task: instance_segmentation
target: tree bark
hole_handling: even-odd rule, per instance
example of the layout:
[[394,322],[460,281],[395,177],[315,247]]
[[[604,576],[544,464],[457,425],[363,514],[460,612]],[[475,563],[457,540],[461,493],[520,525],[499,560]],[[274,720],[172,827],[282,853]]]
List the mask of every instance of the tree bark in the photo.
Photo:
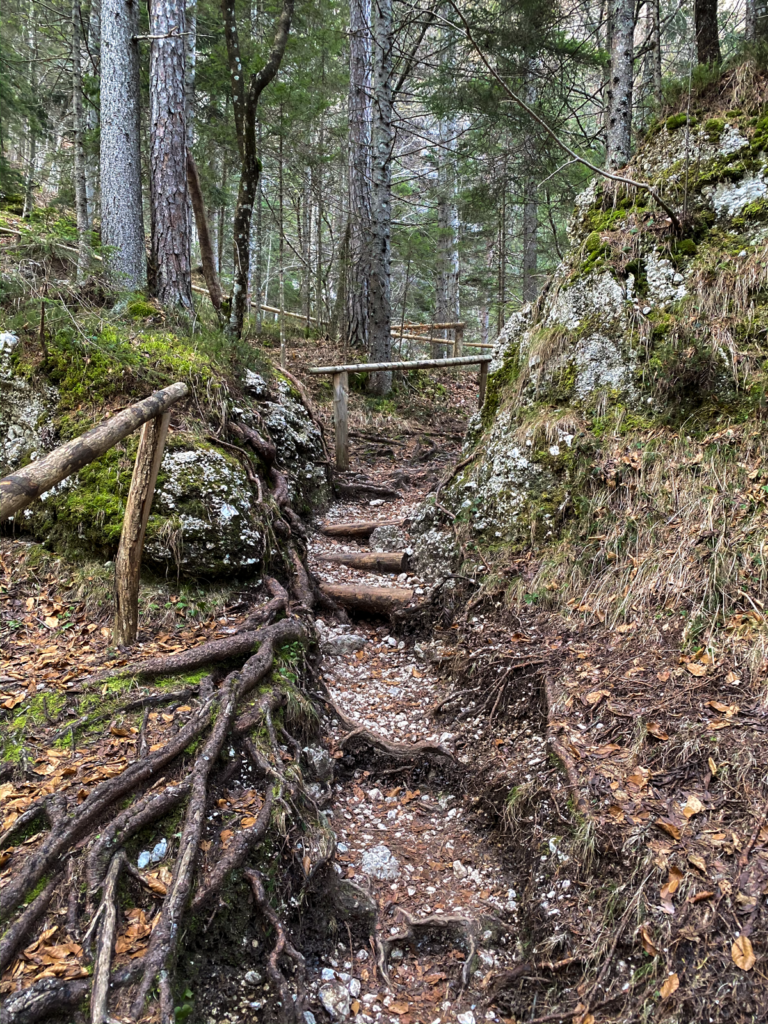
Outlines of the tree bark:
[[238,36],[234,0],[221,0],[224,23],[238,146],[241,162],[241,173],[234,222],[234,258],[231,312],[228,330],[233,337],[241,337],[247,308],[247,294],[250,260],[250,225],[261,172],[261,164],[257,154],[256,131],[256,115],[259,98],[264,89],[277,75],[287,45],[295,0],[283,0],[283,8],[277,23],[272,49],[265,65],[251,76],[246,91]]
[[[523,301],[532,303],[536,298],[538,290],[537,268],[538,256],[538,183],[533,173],[536,157],[535,139],[531,131],[525,133],[524,146],[524,157],[525,163],[523,185]],[[526,75],[525,90],[525,100],[531,106],[535,105],[537,98],[536,84],[533,75],[533,62],[529,61]]]
[[330,537],[344,537],[357,540],[367,540],[375,529],[384,526],[395,526],[400,527],[404,524],[399,520],[391,520],[387,521],[364,521],[334,524],[322,524],[319,528],[321,533]]
[[397,575],[407,570],[408,564],[408,557],[404,551],[398,552],[378,552],[324,553],[318,556],[319,561],[342,565],[359,570],[382,574],[389,573]]
[[138,634],[138,605],[139,581],[146,526],[154,494],[155,486],[164,448],[170,414],[166,412],[143,425],[125,511],[119,547],[115,561],[115,616],[113,634],[114,643],[123,646],[133,644]]
[[322,593],[347,610],[366,615],[388,616],[394,613],[416,607],[417,601],[411,588],[353,586],[321,584],[320,589]]
[[[391,167],[394,142],[392,84],[392,55],[393,41],[392,18],[392,0],[373,0],[373,55],[374,75],[373,98],[373,172],[370,289],[370,357],[372,362],[388,362],[391,358]],[[368,386],[372,394],[383,396],[391,390],[391,372],[380,372],[371,375]]]
[[348,228],[344,268],[345,302],[343,340],[345,345],[367,351],[369,344],[369,314],[368,303],[369,251],[371,236],[372,199],[371,192],[371,124],[372,118],[371,95],[371,35],[370,30],[371,0],[351,0],[350,11],[348,123]]
[[[99,173],[98,153],[94,147],[92,140],[96,137],[99,126],[99,109],[94,105],[89,105],[86,111],[86,122],[89,133],[89,144],[86,150],[86,162],[85,166],[87,207],[89,228],[93,230],[98,207]],[[91,0],[88,27],[88,50],[91,67],[88,74],[99,75],[100,67],[101,37],[101,0]]]
[[142,288],[146,282],[146,256],[142,204],[140,137],[140,90],[138,46],[134,38],[138,31],[138,0],[103,0],[101,28],[101,123],[100,142],[102,243],[112,250],[107,258],[107,265],[117,286],[132,290]]
[[607,131],[607,150],[606,167],[611,170],[623,168],[631,157],[632,120],[633,59],[634,55],[634,0],[609,0],[611,29],[610,46],[611,60],[608,90]]
[[81,15],[80,0],[73,0],[71,12],[72,88],[75,207],[78,239],[78,257],[76,277],[77,283],[82,283],[87,275],[91,256],[90,233],[90,225],[88,211],[84,138],[83,87],[81,61]]
[[216,261],[210,235],[206,209],[196,165],[192,155],[188,149],[187,154],[187,175],[188,187],[195,219],[204,277],[212,303],[217,312],[221,310],[223,295],[216,267]]
[[46,491],[105,452],[144,423],[158,416],[187,394],[187,384],[176,383],[123,410],[79,437],[58,448],[49,454],[0,480],[0,523],[24,508]]
[[718,25],[718,0],[694,0],[694,17],[697,52],[697,60],[700,65],[718,64],[722,61],[721,54]]
[[152,0],[150,7],[150,35],[158,37],[151,40],[150,67],[150,111],[151,247],[151,290],[163,306],[192,309],[189,216],[189,197],[187,185],[185,86],[185,10],[183,0]]

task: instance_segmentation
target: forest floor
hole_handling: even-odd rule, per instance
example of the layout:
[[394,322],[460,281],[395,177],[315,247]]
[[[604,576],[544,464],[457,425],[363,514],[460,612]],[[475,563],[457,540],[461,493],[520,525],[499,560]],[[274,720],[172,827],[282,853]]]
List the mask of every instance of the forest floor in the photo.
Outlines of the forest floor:
[[[336,837],[330,870],[373,908],[375,942],[354,922],[332,913],[309,882],[328,865],[316,827],[270,847],[285,876],[306,875],[297,903],[287,889],[270,892],[306,961],[306,1023],[355,1018],[364,1024],[477,1024],[482,1021],[757,1021],[765,987],[768,808],[759,797],[767,723],[760,677],[737,673],[729,660],[703,650],[684,652],[682,618],[671,608],[613,630],[580,607],[558,612],[509,607],[501,587],[472,585],[430,605],[429,615],[355,619],[347,625],[321,611],[313,615],[321,656],[305,674],[297,661],[276,663],[273,680],[297,680],[321,709],[321,740],[333,765],[333,784],[312,790]],[[163,751],[205,704],[200,677],[159,681],[155,690],[107,682],[84,688],[82,678],[97,667],[119,672],[129,656],[111,647],[106,580],[18,540],[0,543],[0,624],[4,657],[0,677],[5,767],[0,782],[6,830],[28,809],[67,791],[82,808],[138,758]],[[376,520],[406,524],[418,505],[459,457],[464,425],[478,398],[475,377],[417,375],[397,399],[375,400],[353,390],[350,405],[352,471],[398,487],[402,497],[337,501],[315,521],[308,543],[308,565],[322,583],[408,588],[416,599],[429,597],[433,579],[362,572],[343,566],[343,556],[368,551],[367,544],[325,536],[322,525]],[[236,892],[224,890],[176,961],[190,987],[176,1013],[177,1024],[265,1024],[278,1019],[275,984],[263,956],[275,936]],[[34,939],[13,954],[0,980],[3,998],[42,978],[89,986],[92,953],[84,936],[78,882],[63,862],[65,883],[38,917]],[[136,831],[125,846],[130,861],[117,928],[115,969],[132,978],[148,951],[171,882],[179,817],[162,824],[163,855],[139,871],[131,865],[159,834]],[[163,584],[154,621],[143,626],[137,655],[171,657],[210,641],[231,642],[260,594],[244,586],[190,609],[185,592]],[[211,811],[200,834],[203,874],[213,872],[265,807],[257,773],[239,753],[221,768],[211,788]],[[332,362],[339,355],[309,340],[292,347],[291,371],[306,380],[331,446],[331,405],[326,381],[303,375],[307,365]],[[0,895],[47,840],[37,824],[16,834],[0,855]],[[536,554],[510,554],[505,577],[534,578]],[[287,788],[295,750],[282,743],[272,763]],[[181,770],[155,782],[175,786],[190,765],[182,759]],[[284,723],[301,738],[303,711]],[[111,1012],[117,1021],[128,1008],[118,995]]]

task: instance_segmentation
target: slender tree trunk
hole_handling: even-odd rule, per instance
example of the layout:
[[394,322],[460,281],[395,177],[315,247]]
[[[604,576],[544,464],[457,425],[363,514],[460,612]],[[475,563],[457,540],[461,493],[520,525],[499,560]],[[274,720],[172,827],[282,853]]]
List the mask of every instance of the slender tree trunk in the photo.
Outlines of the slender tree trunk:
[[138,31],[138,0],[102,0],[101,90],[101,122],[100,143],[102,243],[112,249],[108,257],[108,266],[117,285],[131,290],[143,287],[146,281],[146,257],[143,222],[140,155],[140,89],[138,48],[134,38]]
[[[392,0],[373,0],[374,24],[373,39],[374,73],[373,128],[373,170],[370,293],[370,357],[372,362],[385,362],[391,360],[391,164],[394,141],[392,86]],[[385,395],[391,390],[391,370],[370,374],[369,389],[374,395]]]
[[[195,137],[196,81],[196,43],[197,21],[197,0],[186,0],[185,15],[184,58],[184,91],[186,147],[188,153],[192,152]],[[192,251],[195,233],[199,220],[196,214],[193,199],[190,191],[188,209],[190,248],[190,265],[192,261]],[[198,243],[201,245],[198,234]],[[199,185],[199,175],[197,179]]]
[[150,14],[150,35],[157,37],[152,40],[150,59],[150,149],[152,229],[151,252],[153,292],[163,306],[192,309],[189,216],[189,196],[187,182],[187,140],[185,106],[185,12],[183,0],[152,0]]
[[754,42],[756,38],[756,4],[759,0],[745,0],[745,39],[749,42]]
[[657,108],[661,107],[663,101],[662,88],[662,66],[661,33],[660,0],[649,0],[651,11],[653,30],[653,45],[652,49],[653,67],[653,97]]
[[73,0],[71,12],[73,132],[75,206],[78,241],[78,258],[76,279],[81,284],[87,276],[91,256],[90,229],[87,200],[84,136],[83,89],[81,62],[81,17],[80,0]]
[[263,90],[277,75],[286,48],[293,12],[294,0],[283,0],[283,8],[277,23],[274,42],[267,62],[257,73],[252,74],[246,91],[240,53],[234,0],[221,0],[238,145],[241,161],[241,170],[234,224],[234,259],[231,310],[228,332],[235,337],[241,337],[247,308],[247,296],[250,262],[250,225],[261,172],[256,143],[256,115],[259,98]]
[[722,61],[721,54],[718,25],[718,0],[694,0],[694,16],[697,51],[697,60],[700,65],[718,64]]
[[757,41],[764,41],[768,40],[768,0],[751,0],[753,11],[751,17],[754,28],[753,40]]
[[366,351],[369,344],[369,317],[368,298],[371,231],[371,125],[372,119],[371,96],[371,0],[350,0],[350,80],[348,98],[348,192],[349,219],[342,271],[345,295],[343,344]]
[[279,285],[279,312],[280,356],[280,365],[284,367],[286,363],[285,322],[284,263],[284,172],[283,149],[284,136],[283,131],[283,104],[281,100],[280,108],[279,161],[279,177],[278,188],[279,216],[278,263]]
[[312,259],[311,246],[312,225],[311,170],[308,166],[304,172],[302,188],[301,207],[301,235],[300,239],[303,265],[301,275],[300,295],[301,307],[306,319],[306,331],[310,329],[312,278]]
[[[98,204],[99,163],[97,150],[93,141],[97,136],[99,125],[99,111],[95,105],[89,104],[86,110],[86,124],[89,134],[85,157],[86,195],[89,227],[93,230]],[[88,29],[89,75],[98,76],[100,68],[101,34],[101,0],[91,0]]]
[[217,272],[213,246],[211,241],[205,205],[196,164],[190,152],[187,152],[187,167],[188,187],[196,224],[201,256],[203,274],[212,304],[217,311],[221,310],[223,296]]
[[[455,119],[449,116],[440,119],[439,126],[438,171],[438,198],[439,266],[436,293],[436,322],[456,322],[459,318],[459,223],[457,203],[456,132]],[[452,28],[441,28],[443,45],[439,61],[449,75],[455,59]],[[447,353],[445,345],[434,345],[434,353],[443,358]],[[445,18],[450,19],[450,9],[446,7],[442,10]],[[441,332],[447,340],[450,336],[450,331],[446,329]]]
[[[261,332],[262,322],[262,314],[261,305],[264,301],[262,297],[264,284],[263,279],[263,213],[262,208],[263,176],[260,176],[256,194],[256,199],[254,241],[254,270],[252,284],[252,293],[256,299],[256,317],[257,331]],[[262,123],[259,117],[257,127],[257,141],[259,154],[263,153],[262,140]]]
[[506,292],[506,222],[507,218],[506,209],[506,173],[504,177],[505,186],[499,211],[498,250],[498,295],[497,334],[500,334],[505,322]]
[[[22,219],[28,219],[34,205],[34,194],[36,171],[37,145],[37,125],[31,116],[29,122],[29,144],[27,158],[27,167],[25,176],[24,203],[22,213]],[[36,101],[38,71],[37,18],[35,6],[30,3],[29,14],[29,51],[32,59],[29,66],[29,88],[31,97]]]
[[[525,163],[523,183],[523,302],[531,302],[535,300],[538,290],[537,266],[538,256],[538,183],[532,171],[535,165],[536,155],[535,139],[529,131],[524,138],[524,155]],[[537,99],[537,91],[532,72],[532,62],[530,62],[526,77],[525,96],[527,104],[534,106]]]
[[631,154],[632,128],[632,104],[634,37],[634,0],[609,0],[611,16],[611,30],[610,47],[611,59],[608,98],[607,151],[606,165],[610,169],[621,169],[628,163]]

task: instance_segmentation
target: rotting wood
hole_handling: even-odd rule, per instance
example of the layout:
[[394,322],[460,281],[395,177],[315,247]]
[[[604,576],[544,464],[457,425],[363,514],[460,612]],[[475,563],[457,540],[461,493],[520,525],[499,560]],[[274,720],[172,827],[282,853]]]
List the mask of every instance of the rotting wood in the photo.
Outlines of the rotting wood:
[[139,580],[146,528],[164,448],[171,413],[167,412],[143,425],[129,491],[118,550],[115,560],[115,614],[112,639],[117,646],[131,645],[136,640],[138,629],[138,610]]
[[0,523],[26,507],[48,490],[107,451],[141,425],[163,414],[177,401],[187,395],[189,389],[185,383],[179,382],[157,392],[111,417],[79,437],[56,449],[48,455],[30,464],[0,480]]
[[340,553],[332,552],[320,554],[319,561],[343,565],[363,571],[398,574],[407,570],[408,564],[408,557],[405,551],[398,551],[394,552],[358,552]]
[[320,587],[321,592],[349,611],[364,614],[388,616],[398,612],[416,609],[417,603],[412,588],[376,587],[345,585],[335,585],[322,583]]
[[325,523],[318,526],[319,531],[326,536],[333,537],[342,537],[367,540],[376,528],[383,527],[400,527],[404,525],[402,520],[387,520],[385,521],[367,521],[340,523]]
[[348,372],[333,373],[333,410],[335,433],[335,449],[336,465],[339,470],[346,471],[349,467],[348,411],[347,406],[348,384]]

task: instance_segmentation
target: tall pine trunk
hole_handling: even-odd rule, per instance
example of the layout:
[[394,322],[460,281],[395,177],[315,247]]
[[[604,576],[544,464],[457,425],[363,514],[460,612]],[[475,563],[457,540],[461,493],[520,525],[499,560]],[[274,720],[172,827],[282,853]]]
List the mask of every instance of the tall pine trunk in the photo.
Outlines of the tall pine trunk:
[[371,38],[370,30],[371,0],[350,0],[350,78],[348,98],[348,196],[349,214],[344,263],[342,270],[345,294],[343,340],[345,345],[367,351],[369,342],[369,319],[368,298],[369,250],[371,238]]
[[694,0],[694,14],[697,55],[699,65],[719,64],[721,60],[721,54],[718,25],[718,0]]
[[[99,124],[99,111],[95,105],[88,105],[85,116],[85,125],[89,133],[89,144],[86,149],[85,160],[86,194],[89,227],[93,229],[97,213],[99,172],[98,155],[92,140],[96,137]],[[91,0],[88,27],[88,47],[90,67],[88,73],[98,77],[100,65],[101,35],[101,0]]]
[[[373,49],[374,83],[373,90],[373,163],[372,220],[369,289],[370,329],[370,357],[373,362],[390,361],[391,355],[391,165],[394,140],[392,86],[392,0],[373,0],[374,14]],[[370,375],[369,390],[375,395],[386,395],[391,389],[391,372],[383,371]]]
[[[523,273],[523,302],[531,302],[535,300],[538,290],[537,266],[538,260],[538,182],[533,172],[536,162],[536,148],[535,139],[529,131],[524,138],[524,155],[525,163],[523,181],[523,251],[522,269]],[[533,61],[529,61],[526,75],[525,92],[526,102],[531,106],[536,105],[537,95],[536,85],[533,75]]]
[[91,256],[90,233],[90,225],[88,212],[84,139],[83,87],[81,61],[81,17],[80,0],[73,0],[71,14],[72,86],[74,173],[75,206],[78,242],[78,257],[76,279],[81,284],[87,276]]
[[108,266],[116,285],[132,290],[142,288],[146,281],[146,258],[143,223],[140,154],[140,89],[138,48],[134,38],[138,31],[138,0],[102,0],[102,14],[100,144],[102,244],[111,248],[108,258]]
[[150,159],[152,232],[151,237],[151,290],[163,306],[191,309],[190,210],[187,180],[187,148],[185,94],[185,9],[183,0],[152,0],[150,11],[150,33],[153,37],[150,58]]
[[612,169],[621,169],[628,163],[631,154],[632,120],[633,61],[634,53],[634,0],[609,0],[611,33],[610,42],[611,61],[608,89],[607,144],[607,168]]

